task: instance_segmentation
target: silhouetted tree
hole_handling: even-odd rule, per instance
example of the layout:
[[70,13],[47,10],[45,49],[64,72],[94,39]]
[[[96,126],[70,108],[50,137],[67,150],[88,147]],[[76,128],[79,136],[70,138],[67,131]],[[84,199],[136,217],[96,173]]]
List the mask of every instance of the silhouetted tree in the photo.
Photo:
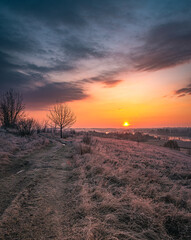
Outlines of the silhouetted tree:
[[69,107],[65,104],[58,104],[54,106],[52,110],[50,110],[48,117],[54,124],[60,128],[60,136],[62,139],[62,132],[65,127],[69,127],[73,125],[76,121],[76,117]]
[[17,92],[12,89],[9,90],[3,94],[2,95],[0,99],[0,119],[2,126],[6,128],[11,127],[15,127],[18,120],[23,114],[24,107],[22,95],[18,92]]

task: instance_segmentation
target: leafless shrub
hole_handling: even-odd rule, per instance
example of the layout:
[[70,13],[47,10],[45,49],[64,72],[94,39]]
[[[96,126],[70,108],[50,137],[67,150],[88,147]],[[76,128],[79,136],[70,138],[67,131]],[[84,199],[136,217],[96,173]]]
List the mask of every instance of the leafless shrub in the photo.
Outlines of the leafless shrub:
[[34,133],[36,130],[36,123],[34,119],[30,118],[26,119],[23,119],[18,122],[17,126],[18,132],[20,136],[28,136],[34,134]]
[[88,145],[90,145],[92,142],[92,138],[90,134],[88,133],[86,133],[83,137],[82,141],[84,141],[82,142]]

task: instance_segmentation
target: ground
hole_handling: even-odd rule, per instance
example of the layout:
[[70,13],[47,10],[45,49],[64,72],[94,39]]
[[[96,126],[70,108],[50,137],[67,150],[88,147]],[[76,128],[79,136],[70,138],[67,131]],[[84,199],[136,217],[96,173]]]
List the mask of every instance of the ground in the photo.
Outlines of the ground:
[[190,156],[180,152],[156,146],[128,141],[95,137],[87,144],[83,142],[83,136],[74,136],[63,140],[46,134],[27,139],[8,134],[2,133],[0,143],[1,151],[0,194],[0,239],[29,240],[35,239],[40,240],[50,239],[61,240],[108,240],[127,239],[131,240],[158,239],[179,239],[186,240],[191,239],[191,160]]

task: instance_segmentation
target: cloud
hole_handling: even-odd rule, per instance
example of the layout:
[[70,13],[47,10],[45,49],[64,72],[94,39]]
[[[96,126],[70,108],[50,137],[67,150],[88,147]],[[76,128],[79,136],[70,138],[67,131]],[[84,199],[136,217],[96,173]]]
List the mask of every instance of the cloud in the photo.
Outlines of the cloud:
[[105,85],[105,87],[110,87],[108,88],[113,87],[114,87],[123,81],[121,80],[108,80],[103,82]]
[[[79,3],[73,4],[69,1],[58,1],[54,8],[52,6],[53,2],[51,1],[42,2],[36,1],[20,1],[16,6],[14,1],[1,1],[0,16],[0,70],[1,76],[0,87],[2,91],[10,87],[23,89],[22,88],[35,86],[37,82],[48,82],[52,73],[59,72],[63,73],[77,70],[80,60],[91,58],[98,59],[105,57],[105,53],[99,44],[78,34],[79,28],[76,33],[71,31],[69,24],[82,24],[77,17],[75,22],[75,18],[78,14],[78,10],[82,8]],[[55,31],[55,26],[53,25],[44,26],[45,20],[46,18],[52,22],[62,23],[62,29]],[[71,10],[73,14],[68,14]],[[67,14],[63,14],[66,10]],[[83,2],[86,6],[86,1]],[[53,17],[51,19],[51,13]]]
[[[72,27],[79,28],[89,25],[89,21],[98,21],[103,20],[103,24],[107,22],[104,16],[107,16],[107,19],[112,19],[124,17],[130,20],[133,18],[132,10],[138,5],[132,0],[120,1],[120,4],[114,0],[105,0],[97,2],[98,1],[80,0],[73,1],[69,0],[57,0],[56,2],[52,0],[36,0],[30,1],[21,0],[16,2],[13,0],[2,0],[1,3],[4,8],[11,10],[21,15],[36,19],[49,25],[53,27],[63,25],[63,24]],[[125,8],[126,10],[124,14],[118,10]]]
[[35,107],[41,108],[45,108],[50,105],[55,103],[58,102],[62,103],[63,102],[69,102],[77,100],[81,100],[86,98],[89,96],[83,91],[85,90],[76,83],[66,82],[56,82],[54,83],[48,83],[42,86],[36,88],[32,90],[24,92],[24,98],[28,108],[33,109],[37,108]]
[[179,90],[176,90],[174,94],[178,96],[179,97],[183,97],[187,95],[191,95],[191,84],[188,84],[186,87],[178,89]]
[[14,20],[8,15],[10,14],[5,14],[0,11],[0,50],[3,51],[11,51],[15,52],[18,51],[22,53],[38,51],[37,46],[37,42],[33,39],[30,38],[29,34],[22,21],[18,20]]
[[56,61],[58,62],[54,65],[50,66],[39,66],[34,64],[30,64],[24,65],[21,67],[25,70],[33,71],[46,74],[46,73],[57,72],[71,71],[72,70],[77,68],[73,65],[73,66],[68,63],[63,61],[64,62],[60,61]]
[[104,71],[102,73],[97,75],[97,76],[85,79],[80,80],[79,83],[83,84],[86,83],[100,83],[104,84],[104,86],[109,88],[114,87],[123,81],[124,80],[120,80],[116,79],[116,76],[124,69],[118,68],[114,70],[110,70]]
[[76,60],[81,59],[85,59],[91,57],[98,58],[102,58],[106,56],[106,54],[97,43],[89,41],[75,37],[70,37],[66,39],[65,39],[62,45],[65,54],[69,57]]
[[181,22],[171,22],[158,25],[153,27],[148,33],[145,38],[145,44],[141,47],[136,49],[136,52],[132,53],[132,58],[135,69],[141,71],[154,71],[174,66],[188,62],[191,60],[191,21],[183,21]]
[[34,83],[38,81],[43,81],[43,76],[39,73],[30,72],[26,73],[22,71],[22,66],[17,63],[14,63],[14,58],[7,54],[2,52],[0,52],[0,77],[1,75],[0,86],[1,90],[11,88],[9,87],[16,88],[20,88],[21,86],[25,87],[31,83],[31,81]]

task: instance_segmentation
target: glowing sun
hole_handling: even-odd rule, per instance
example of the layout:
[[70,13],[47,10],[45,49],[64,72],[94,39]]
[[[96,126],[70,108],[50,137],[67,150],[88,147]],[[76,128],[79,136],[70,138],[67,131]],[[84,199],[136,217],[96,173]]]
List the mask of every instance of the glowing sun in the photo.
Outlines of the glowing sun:
[[124,126],[126,127],[130,125],[128,122],[124,122],[123,125]]

